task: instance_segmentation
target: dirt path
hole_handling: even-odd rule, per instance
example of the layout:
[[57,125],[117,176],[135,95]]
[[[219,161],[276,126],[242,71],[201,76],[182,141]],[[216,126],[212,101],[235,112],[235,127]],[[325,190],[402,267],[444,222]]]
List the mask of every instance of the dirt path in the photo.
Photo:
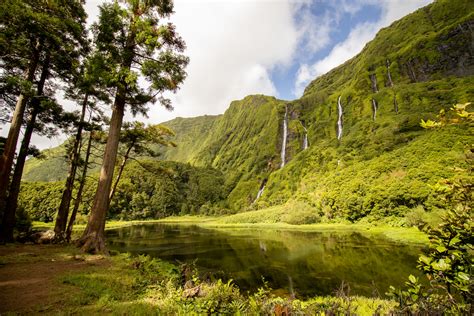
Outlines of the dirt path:
[[47,311],[50,307],[60,305],[64,298],[61,289],[67,286],[58,281],[59,277],[69,272],[89,269],[110,264],[108,260],[100,256],[86,256],[79,253],[77,249],[69,246],[53,245],[0,245],[0,315],[6,312],[25,313]]

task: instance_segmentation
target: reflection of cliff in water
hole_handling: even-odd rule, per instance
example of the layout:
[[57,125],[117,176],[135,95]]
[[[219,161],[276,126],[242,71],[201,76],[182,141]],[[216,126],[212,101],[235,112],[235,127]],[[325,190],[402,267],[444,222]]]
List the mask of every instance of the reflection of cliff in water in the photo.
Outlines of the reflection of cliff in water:
[[197,258],[197,266],[203,275],[212,275],[228,279],[232,278],[243,290],[254,290],[263,285],[262,276],[273,289],[284,289],[288,293],[294,290],[296,296],[324,295],[331,294],[345,281],[350,284],[352,294],[371,296],[376,289],[380,293],[385,293],[389,285],[400,286],[408,274],[417,274],[416,261],[420,249],[416,247],[401,246],[383,239],[373,237],[369,238],[356,232],[313,232],[243,229],[207,229],[186,225],[156,224],[143,224],[107,231],[108,239],[111,249],[136,253],[145,253],[173,262],[181,262],[192,261]]

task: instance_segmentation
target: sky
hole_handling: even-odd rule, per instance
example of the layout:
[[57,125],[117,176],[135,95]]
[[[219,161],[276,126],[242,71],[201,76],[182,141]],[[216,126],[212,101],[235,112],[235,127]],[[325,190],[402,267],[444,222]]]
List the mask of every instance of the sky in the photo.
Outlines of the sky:
[[[126,121],[137,120],[152,124],[160,123],[178,117],[190,117],[208,114],[221,114],[227,109],[231,101],[241,99],[250,94],[260,94],[271,95],[284,100],[298,99],[311,81],[354,56],[374,37],[377,31],[411,12],[432,2],[431,0],[175,0],[175,14],[170,18],[187,44],[186,54],[191,59],[187,69],[188,76],[178,92],[170,96],[175,110],[171,112],[156,104],[149,106],[148,118],[126,114]],[[50,139],[34,137],[32,142],[41,149],[57,146],[65,139],[64,135]],[[97,19],[98,6],[106,0],[86,0],[89,25]],[[75,107],[74,102],[61,100],[70,109]],[[8,132],[5,125],[0,134],[4,135]]]

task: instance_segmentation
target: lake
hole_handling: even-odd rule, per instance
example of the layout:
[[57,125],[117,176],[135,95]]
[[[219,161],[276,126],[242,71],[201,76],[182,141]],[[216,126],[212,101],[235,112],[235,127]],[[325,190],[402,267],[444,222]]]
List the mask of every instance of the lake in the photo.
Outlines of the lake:
[[192,225],[155,223],[149,223],[110,230],[106,232],[109,249],[121,252],[129,252],[133,254],[145,254],[175,263],[190,262],[195,261],[201,275],[214,278],[231,279],[244,291],[254,291],[264,285],[263,280],[280,295],[293,295],[301,298],[318,295],[331,295],[344,283],[349,285],[351,295],[383,296],[390,285],[401,287],[409,274],[420,275],[415,263],[421,251],[421,246],[399,244],[379,236],[346,231],[328,232],[316,232],[270,229],[208,229]]

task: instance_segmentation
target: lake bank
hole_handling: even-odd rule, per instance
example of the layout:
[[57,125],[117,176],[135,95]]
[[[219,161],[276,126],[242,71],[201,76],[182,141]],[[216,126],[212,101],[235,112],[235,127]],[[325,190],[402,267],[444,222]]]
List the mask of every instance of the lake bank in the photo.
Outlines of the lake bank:
[[[9,297],[16,298],[15,305],[2,305],[2,312],[26,313],[73,314],[125,314],[129,315],[196,314],[222,313],[231,314],[272,314],[286,312],[305,314],[310,315],[325,312],[339,313],[348,312],[359,315],[371,315],[375,313],[387,314],[397,305],[394,301],[356,296],[347,296],[341,292],[339,297],[333,296],[315,297],[305,300],[301,300],[276,296],[268,289],[263,288],[255,294],[247,294],[241,291],[232,283],[195,281],[194,288],[199,290],[194,295],[184,286],[179,268],[162,261],[145,257],[131,257],[124,254],[110,257],[95,256],[81,253],[74,246],[54,245],[28,245],[14,244],[0,246],[0,288],[8,289]],[[56,271],[45,278],[43,270]]]
[[168,217],[160,220],[143,222],[159,222],[166,223],[189,224],[210,228],[242,228],[265,229],[293,230],[298,231],[355,231],[363,233],[381,235],[393,241],[403,243],[410,243],[423,245],[427,245],[429,241],[427,234],[414,227],[396,227],[383,224],[381,225],[372,224],[346,223],[327,223],[307,224],[297,225],[279,222],[275,223],[235,222],[225,222],[231,216],[215,217],[191,216],[178,216]]
[[[240,223],[232,222],[227,222],[225,220],[235,215],[217,217],[205,216],[188,216],[173,216],[157,220],[141,220],[123,221],[115,220],[106,222],[106,229],[112,229],[124,227],[137,224],[150,223],[163,223],[190,224],[210,228],[220,229],[231,228],[235,229],[242,228],[265,229],[272,229],[302,231],[356,231],[366,234],[381,235],[391,240],[396,242],[412,244],[427,245],[429,241],[427,234],[414,227],[395,227],[384,224],[378,225],[374,224],[346,223],[323,223],[295,225],[281,222],[273,223],[266,223],[244,222]],[[33,228],[39,230],[53,229],[54,223],[33,222]],[[85,228],[86,224],[76,224],[73,229],[78,233]]]

